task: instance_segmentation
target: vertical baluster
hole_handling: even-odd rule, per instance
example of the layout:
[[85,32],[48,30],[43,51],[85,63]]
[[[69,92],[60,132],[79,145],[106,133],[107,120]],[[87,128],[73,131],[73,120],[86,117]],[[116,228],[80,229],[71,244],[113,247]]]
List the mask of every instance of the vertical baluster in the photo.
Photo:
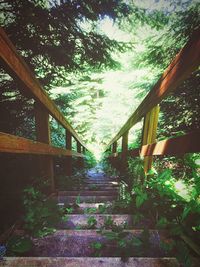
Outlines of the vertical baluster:
[[[69,157],[66,157],[64,170],[66,175],[69,176],[73,175],[72,174],[72,156],[67,156]],[[66,149],[71,150],[72,150],[72,136],[70,132],[66,129]]]
[[127,160],[128,144],[128,132],[129,134],[128,130],[122,137],[122,148],[121,161],[122,171],[126,171],[128,166]]
[[[37,141],[45,143],[51,145],[50,131],[49,120],[49,115],[46,109],[40,104],[36,102],[35,103],[34,107],[35,113],[35,121],[36,135]],[[39,175],[50,181],[51,185],[51,190],[54,191],[55,189],[54,173],[53,164],[53,160],[52,156],[47,156],[41,155],[43,156],[39,156],[39,164],[38,162],[39,170]]]
[[[154,143],[156,140],[157,129],[159,113],[160,108],[159,105],[156,105],[153,109],[146,114],[144,121],[143,133],[142,144],[143,145]],[[144,159],[144,170],[145,174],[152,168],[153,158],[153,156],[145,156]]]

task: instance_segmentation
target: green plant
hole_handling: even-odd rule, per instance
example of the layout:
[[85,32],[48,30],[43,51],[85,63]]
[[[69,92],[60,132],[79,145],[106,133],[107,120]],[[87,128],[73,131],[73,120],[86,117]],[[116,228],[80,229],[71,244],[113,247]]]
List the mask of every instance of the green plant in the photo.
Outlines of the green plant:
[[90,229],[94,229],[96,227],[97,221],[94,216],[90,216],[87,221],[88,228]]
[[95,250],[94,255],[96,257],[101,257],[102,253],[101,251],[103,247],[103,244],[100,242],[92,242],[90,245],[91,248]]
[[133,223],[134,225],[139,223],[142,219],[144,219],[145,216],[141,213],[140,212],[136,212],[136,214],[135,212],[133,216],[132,214],[133,219]]
[[129,232],[124,231],[123,227],[118,226],[114,226],[116,227],[113,227],[111,232],[103,231],[102,230],[103,237],[104,235],[107,239],[108,240],[112,241],[112,246],[114,246],[116,256],[120,256],[124,262],[125,261],[129,258],[128,257],[132,256],[133,251],[139,255],[141,254],[142,250],[143,243],[142,238],[142,234],[141,237],[132,236]]
[[88,214],[87,213],[91,214],[96,213],[97,209],[98,208],[85,208],[84,211],[84,213]]
[[72,207],[68,207],[70,208],[66,208],[65,210],[67,214],[72,214],[74,210]]
[[75,202],[77,206],[78,205],[81,203],[81,199],[80,195],[78,195]]
[[107,216],[104,220],[104,227],[107,229],[111,229],[114,224],[114,222],[111,216]]
[[7,244],[7,250],[8,254],[13,255],[22,255],[27,252],[31,250],[33,244],[30,238],[26,236],[13,235],[8,241]]
[[102,214],[107,212],[108,206],[104,204],[100,204],[98,207],[99,214],[100,212]]
[[86,156],[85,161],[85,165],[86,169],[90,169],[94,167],[95,167],[97,162],[96,163],[96,159],[92,153],[88,151],[86,151],[85,156]]
[[29,187],[24,190],[24,194],[23,201],[25,210],[24,219],[24,228],[32,235],[41,237],[49,234],[53,232],[56,224],[61,221],[62,214],[56,203],[53,199],[47,198],[46,195],[37,189],[33,187]]
[[89,190],[94,190],[94,191],[98,189],[98,186],[93,184],[89,186]]

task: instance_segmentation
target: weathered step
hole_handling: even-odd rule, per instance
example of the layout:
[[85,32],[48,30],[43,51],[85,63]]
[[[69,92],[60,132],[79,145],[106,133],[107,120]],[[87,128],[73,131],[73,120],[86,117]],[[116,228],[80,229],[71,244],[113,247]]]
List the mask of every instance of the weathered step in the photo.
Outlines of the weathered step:
[[116,195],[110,196],[97,196],[89,195],[87,196],[59,196],[57,197],[57,201],[60,203],[82,203],[103,202],[112,201],[117,199],[117,197]]
[[90,190],[86,191],[80,190],[82,191],[59,191],[58,194],[59,198],[61,196],[90,196],[90,195],[95,196],[114,196],[118,195],[118,191],[114,190],[104,191],[94,191]]
[[116,186],[119,185],[119,182],[115,181],[111,181],[99,180],[87,180],[82,183],[84,184],[90,184],[105,185],[112,185]]
[[[117,240],[109,240],[109,238],[101,235],[94,230],[57,230],[54,234],[41,238],[37,238],[33,239],[33,248],[31,252],[29,252],[29,256],[33,256],[48,257],[52,256],[57,257],[90,257],[95,256],[96,250],[94,247],[94,243],[102,244],[101,252],[101,256],[105,257],[109,257],[122,256],[117,247]],[[149,230],[149,238],[144,240],[142,246],[138,247],[136,241],[136,247],[129,249],[130,256],[135,257],[156,257],[173,256],[171,255],[163,250],[161,244],[163,242],[171,243],[171,239],[167,237],[166,232],[162,232],[155,230]],[[130,230],[126,232],[126,240],[129,240],[134,237],[137,238],[142,238],[143,230]],[[111,233],[110,231],[106,231],[107,233]]]
[[112,181],[117,181],[120,179],[114,179],[109,177],[107,178],[103,177],[105,178],[99,178],[95,177],[97,178],[93,177],[89,177],[83,180],[96,181],[109,181],[107,182]]
[[[100,214],[104,213],[108,213],[107,212],[112,205],[112,202],[107,202],[105,206],[105,203],[98,202],[100,203],[80,203],[77,205],[72,205],[73,211],[73,213],[81,214],[85,213],[96,214],[100,213]],[[63,208],[68,207],[68,205],[64,203],[58,203],[59,207]]]
[[132,216],[127,214],[120,215],[118,214],[113,215],[107,214],[68,214],[67,217],[66,221],[59,224],[58,227],[61,229],[76,229],[77,227],[81,229],[90,229],[91,227],[91,222],[93,222],[92,227],[93,228],[105,227],[106,229],[110,229],[113,224],[122,226],[126,226],[129,230],[132,225]]
[[90,190],[88,191],[97,190],[95,191],[99,190],[101,191],[102,190],[104,191],[115,190],[117,191],[118,190],[118,186],[114,186],[110,185],[107,186],[103,185],[93,185],[93,184],[89,186],[88,185],[84,185],[69,187],[68,190],[76,191],[81,190],[88,190],[86,191]]
[[64,257],[25,257],[21,258],[9,257],[11,258],[6,258],[0,263],[0,267],[39,267],[87,267],[143,267],[179,267],[179,264],[175,258],[129,258],[125,264],[119,257],[112,258],[106,257],[91,258],[89,257],[70,258]]

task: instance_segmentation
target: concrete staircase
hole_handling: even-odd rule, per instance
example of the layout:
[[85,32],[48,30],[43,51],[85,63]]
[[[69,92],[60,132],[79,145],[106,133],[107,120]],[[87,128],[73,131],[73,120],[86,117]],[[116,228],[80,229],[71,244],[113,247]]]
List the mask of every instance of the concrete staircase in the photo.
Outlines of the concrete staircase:
[[[116,225],[126,225],[126,235],[128,239],[140,237],[143,233],[143,229],[133,229],[133,219],[132,215],[126,214],[107,214],[106,209],[101,215],[100,208],[103,204],[107,206],[112,205],[112,202],[118,198],[118,182],[116,178],[105,177],[104,173],[90,173],[86,183],[79,188],[73,188],[69,191],[60,191],[56,197],[59,206],[63,207],[79,202],[74,207],[71,213],[66,215],[66,220],[59,224],[55,233],[43,238],[36,238],[33,240],[34,244],[34,248],[29,257],[17,258],[10,257],[0,262],[0,266],[13,267],[37,267],[41,266],[56,267],[85,267],[89,266],[98,267],[116,267],[120,266],[127,267],[175,267],[180,266],[176,259],[172,255],[168,255],[161,249],[161,241],[169,241],[166,232],[162,232],[155,230],[149,230],[149,240],[147,248],[142,251],[136,249],[132,251],[129,258],[122,260],[118,253],[116,243],[109,239],[107,235],[103,235],[97,231],[101,227],[105,233],[110,231],[108,222],[105,228],[106,222],[111,221]],[[97,251],[93,244],[101,244],[101,249]],[[96,253],[99,253],[98,258]],[[89,223],[91,220],[93,224]]]

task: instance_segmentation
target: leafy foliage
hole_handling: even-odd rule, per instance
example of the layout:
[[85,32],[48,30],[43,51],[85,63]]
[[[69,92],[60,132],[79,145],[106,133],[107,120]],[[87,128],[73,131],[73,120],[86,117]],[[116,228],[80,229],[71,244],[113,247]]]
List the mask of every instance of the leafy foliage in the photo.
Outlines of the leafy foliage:
[[89,216],[87,222],[88,228],[90,229],[94,229],[96,227],[97,221],[94,216]]
[[14,253],[14,255],[22,255],[27,252],[31,250],[32,246],[32,242],[30,238],[29,237],[14,235],[9,239],[7,243],[7,247],[8,253]]
[[[171,235],[175,237],[175,243],[171,244],[163,244],[164,250],[169,251],[175,249],[178,259],[180,259],[184,266],[190,266],[191,256],[190,248],[180,240],[180,236],[184,234],[188,235],[194,242],[198,243],[200,241],[196,234],[199,232],[200,218],[199,187],[199,154],[189,154],[180,162],[182,163],[179,167],[179,171],[173,169],[177,165],[173,165],[169,168],[161,171],[163,164],[158,173],[154,168],[146,177],[141,177],[141,170],[139,166],[135,167],[141,163],[137,160],[129,159],[129,166],[134,166],[134,168],[129,168],[129,171],[124,178],[127,184],[122,192],[125,199],[128,196],[127,202],[122,198],[120,203],[123,211],[125,207],[123,203],[128,203],[129,210],[134,210],[133,221],[135,225],[139,224],[160,229],[170,229]],[[183,246],[184,256],[178,246]],[[180,174],[184,172],[184,176]],[[177,159],[173,161],[176,163]]]
[[24,218],[24,227],[28,232],[30,234],[37,237],[42,237],[49,234],[53,232],[55,225],[61,221],[61,213],[55,201],[51,199],[47,198],[47,196],[38,189],[31,186],[31,187],[26,188],[24,191],[24,201],[23,199],[25,211]]

